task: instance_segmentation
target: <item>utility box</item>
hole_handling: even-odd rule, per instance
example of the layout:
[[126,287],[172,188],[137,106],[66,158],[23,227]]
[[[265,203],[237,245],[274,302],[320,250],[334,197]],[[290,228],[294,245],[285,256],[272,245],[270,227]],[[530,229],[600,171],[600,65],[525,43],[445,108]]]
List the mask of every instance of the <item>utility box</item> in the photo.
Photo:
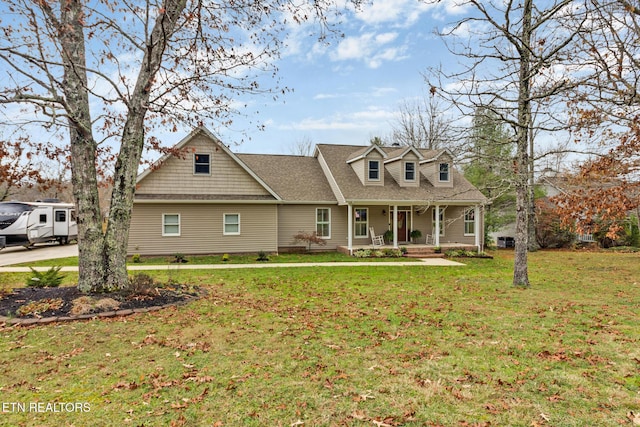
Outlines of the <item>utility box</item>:
[[515,239],[512,237],[498,237],[497,240],[497,244],[498,248],[514,248],[515,246]]

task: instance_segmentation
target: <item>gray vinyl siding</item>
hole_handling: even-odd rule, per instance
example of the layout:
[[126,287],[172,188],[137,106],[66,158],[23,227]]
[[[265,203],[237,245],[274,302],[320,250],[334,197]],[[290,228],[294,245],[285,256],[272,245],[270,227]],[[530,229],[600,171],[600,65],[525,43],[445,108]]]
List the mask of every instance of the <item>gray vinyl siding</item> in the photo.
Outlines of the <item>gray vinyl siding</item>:
[[[376,186],[384,186],[385,172],[384,158],[382,156],[378,151],[374,150],[368,154],[364,160],[364,171],[365,185]],[[379,167],[379,180],[369,180],[369,161],[371,160],[378,161]]]
[[278,209],[278,247],[282,248],[301,247],[307,245],[303,242],[295,242],[293,236],[301,232],[311,233],[316,230],[316,208],[331,208],[331,238],[326,240],[327,244],[323,246],[312,245],[312,249],[334,250],[339,246],[343,246],[347,244],[347,210],[345,206],[318,204],[319,205],[310,204],[308,205],[281,205]]
[[[417,156],[413,153],[409,153],[400,159],[390,162],[385,165],[386,168],[400,186],[405,187],[419,187],[419,174],[420,170],[419,165],[419,160]],[[415,166],[414,171],[416,179],[412,181],[405,180],[405,164],[408,162],[413,162]]]
[[[168,255],[177,253],[194,254],[239,253],[264,251],[277,252],[277,206],[273,205],[196,204],[156,204],[136,203],[133,209],[128,248],[128,254],[155,255]],[[180,236],[162,236],[162,214],[180,214]],[[224,214],[240,214],[240,235],[223,235],[223,218]]]
[[[231,195],[266,195],[270,193],[233,159],[227,154],[213,141],[201,133],[186,145],[183,159],[172,156],[167,159],[159,169],[153,171],[138,183],[136,192],[142,194],[208,194]],[[193,159],[194,153],[210,155],[210,174],[194,174],[194,164]]]
[[[368,216],[367,237],[355,237],[355,213],[354,216],[354,230],[352,230],[353,240],[353,245],[364,245],[371,244],[370,228],[373,227],[376,235],[383,235],[389,228],[389,211],[388,206],[370,205],[354,205],[351,209],[357,209],[368,208]],[[385,214],[382,213],[384,209]]]
[[[444,226],[444,235],[440,235],[440,244],[451,243],[459,243],[473,245],[475,244],[475,236],[464,236],[464,212],[466,209],[473,208],[473,206],[449,206],[445,208],[444,219],[444,224],[441,223],[441,227]],[[434,236],[435,232],[433,224],[433,206],[425,213],[418,216],[414,213],[414,229],[418,229],[422,232],[423,238],[427,234]],[[482,230],[475,230],[478,232],[482,233]]]

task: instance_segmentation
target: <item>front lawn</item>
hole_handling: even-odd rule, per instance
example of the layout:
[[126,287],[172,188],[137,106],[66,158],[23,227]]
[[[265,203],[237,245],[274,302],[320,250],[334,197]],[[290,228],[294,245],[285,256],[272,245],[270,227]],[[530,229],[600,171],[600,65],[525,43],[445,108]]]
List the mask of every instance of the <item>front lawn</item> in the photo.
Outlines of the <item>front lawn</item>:
[[[284,253],[276,255],[271,254],[267,254],[268,261],[264,263],[298,263],[321,262],[348,262],[387,261],[391,262],[398,261],[404,262],[409,261],[413,261],[420,262],[416,259],[400,257],[376,258],[358,258],[335,252],[318,252],[314,253]],[[252,264],[257,262],[258,254],[232,254],[225,260],[222,255],[183,255],[177,254],[182,257],[190,264]],[[169,256],[139,257],[137,261],[132,255],[128,257],[128,265],[166,265],[176,263],[176,255],[167,255]],[[78,266],[78,256],[63,258],[46,260],[19,264],[15,266],[31,266],[35,267],[62,266]]]
[[160,281],[169,279],[206,287],[209,295],[187,306],[129,317],[33,327],[4,327],[0,332],[0,384],[2,407],[0,425],[187,426],[377,426],[616,426],[640,423],[640,306],[640,255],[546,251],[530,254],[531,290],[511,288],[512,252],[500,252],[492,259],[466,259],[463,267],[396,266],[280,269],[159,271],[151,274]]

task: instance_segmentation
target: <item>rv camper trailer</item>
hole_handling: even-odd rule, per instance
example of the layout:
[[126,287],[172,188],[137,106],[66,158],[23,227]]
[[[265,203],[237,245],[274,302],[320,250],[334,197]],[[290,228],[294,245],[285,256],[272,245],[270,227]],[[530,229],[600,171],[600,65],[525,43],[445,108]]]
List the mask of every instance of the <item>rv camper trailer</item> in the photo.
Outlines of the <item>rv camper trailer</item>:
[[71,240],[77,239],[77,226],[75,212],[75,206],[72,204],[53,202],[17,202],[0,202],[0,249],[6,246],[21,246],[30,247],[37,243],[57,241],[61,244],[66,244]]

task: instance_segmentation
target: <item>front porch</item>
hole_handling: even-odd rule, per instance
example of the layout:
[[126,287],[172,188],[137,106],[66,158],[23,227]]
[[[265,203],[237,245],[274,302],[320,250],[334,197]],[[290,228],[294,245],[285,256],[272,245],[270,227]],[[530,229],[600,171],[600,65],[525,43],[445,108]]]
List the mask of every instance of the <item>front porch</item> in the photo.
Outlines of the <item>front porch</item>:
[[[440,250],[440,253],[436,253],[436,246],[434,245],[407,243],[399,243],[398,247],[406,248],[407,251],[406,256],[416,258],[431,258],[444,257],[445,251],[452,249],[463,249],[477,252],[478,248],[477,246],[461,243],[443,243],[439,246]],[[355,251],[362,249],[373,249],[377,250],[394,249],[393,244],[386,244],[381,246],[377,245],[375,247],[371,244],[363,245],[354,245],[351,250],[351,252],[347,246],[338,246],[337,251],[345,254],[350,255]]]

